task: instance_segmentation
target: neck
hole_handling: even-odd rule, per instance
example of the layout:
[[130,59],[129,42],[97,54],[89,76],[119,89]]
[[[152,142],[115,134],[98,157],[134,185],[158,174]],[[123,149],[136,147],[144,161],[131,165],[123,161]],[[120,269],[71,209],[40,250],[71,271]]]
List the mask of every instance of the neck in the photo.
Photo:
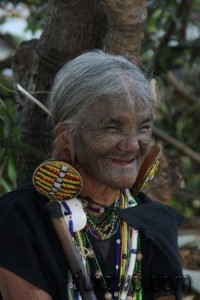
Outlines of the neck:
[[112,205],[115,201],[119,193],[119,191],[120,190],[111,188],[91,177],[90,177],[80,165],[79,164],[76,168],[80,174],[82,178],[83,182],[83,187],[81,193],[82,197],[88,197],[92,198],[94,202],[100,206],[107,207]]

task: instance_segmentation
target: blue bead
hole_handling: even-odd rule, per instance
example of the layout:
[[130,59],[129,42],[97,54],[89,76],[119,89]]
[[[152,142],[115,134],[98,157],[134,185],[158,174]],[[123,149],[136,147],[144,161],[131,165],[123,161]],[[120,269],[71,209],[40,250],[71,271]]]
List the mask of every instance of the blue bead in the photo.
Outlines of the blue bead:
[[132,254],[136,254],[137,252],[137,250],[135,249],[131,249],[130,252]]

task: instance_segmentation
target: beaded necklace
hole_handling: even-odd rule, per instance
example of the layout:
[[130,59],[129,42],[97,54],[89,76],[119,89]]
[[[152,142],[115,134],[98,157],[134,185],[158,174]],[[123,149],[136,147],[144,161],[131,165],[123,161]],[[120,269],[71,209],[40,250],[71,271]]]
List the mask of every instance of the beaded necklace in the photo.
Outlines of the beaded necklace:
[[107,239],[114,235],[117,231],[119,226],[119,216],[115,213],[115,209],[120,207],[120,198],[122,197],[118,197],[116,201],[113,209],[107,209],[106,213],[107,215],[105,219],[101,220],[91,215],[86,211],[85,211],[87,218],[88,222],[87,225],[86,230],[90,235],[99,240],[102,240]]
[[[115,213],[114,209],[118,208],[125,209],[125,208],[137,205],[137,203],[128,190],[121,193],[115,203],[114,208],[110,213],[110,217],[106,221],[98,222],[86,212],[88,223],[85,229],[74,234],[74,240],[75,244],[78,248],[82,258],[83,263],[90,277],[97,279],[101,289],[105,291],[104,296],[104,300],[123,300],[127,299],[132,300],[142,300],[141,275],[141,260],[142,256],[140,253],[140,240],[138,232],[131,227],[124,221],[119,219],[118,215]],[[111,291],[104,277],[90,241],[88,235],[90,235],[98,240],[104,240],[109,238],[114,235],[116,233],[116,253],[115,272],[113,289]],[[69,284],[69,300],[82,300],[77,289],[71,277]],[[102,225],[106,223],[105,227]]]

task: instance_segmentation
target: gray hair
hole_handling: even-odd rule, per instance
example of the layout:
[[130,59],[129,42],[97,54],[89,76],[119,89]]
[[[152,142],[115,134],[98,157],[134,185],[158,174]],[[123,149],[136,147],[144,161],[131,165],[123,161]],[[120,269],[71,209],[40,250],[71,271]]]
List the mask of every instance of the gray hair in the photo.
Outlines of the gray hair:
[[71,131],[75,133],[86,118],[88,108],[93,104],[101,100],[112,99],[116,101],[126,101],[130,103],[137,101],[144,105],[149,107],[153,116],[154,106],[154,102],[152,93],[148,79],[144,75],[138,67],[122,56],[105,53],[100,50],[93,50],[82,54],[68,62],[60,69],[55,78],[50,95],[48,106],[52,114],[52,119],[54,126],[60,122],[65,122],[70,124]]

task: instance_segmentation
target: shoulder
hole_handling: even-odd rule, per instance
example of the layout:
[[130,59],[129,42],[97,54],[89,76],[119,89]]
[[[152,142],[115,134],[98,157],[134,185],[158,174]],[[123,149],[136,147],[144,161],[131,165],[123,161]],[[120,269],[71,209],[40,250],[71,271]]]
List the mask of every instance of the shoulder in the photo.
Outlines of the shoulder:
[[25,185],[15,189],[12,191],[5,194],[0,197],[0,199],[1,203],[4,199],[6,200],[13,199],[14,202],[14,199],[21,197],[23,197],[23,195],[28,194],[32,194],[36,192],[36,190],[33,184],[30,182]]
[[184,218],[180,214],[170,207],[157,202],[152,200],[146,195],[143,193],[139,193],[135,198],[139,205],[125,209],[117,210],[117,214],[123,219],[131,226],[145,233],[145,236],[157,242],[158,242],[164,238],[167,238],[168,240],[175,239],[177,235],[177,230],[179,226],[182,222]]
[[12,191],[5,194],[0,197],[0,204],[2,204],[4,202],[8,202],[8,206],[9,205],[13,202],[17,201],[17,199],[24,197],[24,195],[30,194],[30,195],[36,192],[36,191],[32,183],[29,183]]
[[38,204],[44,206],[44,205],[48,200],[37,192],[35,188],[32,183],[29,183],[17,189],[3,195],[0,199],[0,222],[12,211],[16,211],[23,212],[23,210],[25,210],[30,211],[34,209],[32,208],[38,205]]
[[143,210],[145,209],[148,216],[152,219],[156,217],[157,222],[162,223],[167,223],[173,225],[173,223],[175,227],[179,227],[181,223],[182,223],[184,219],[182,215],[170,206],[163,204],[148,197],[145,193],[141,192],[135,197],[139,205],[143,205]]

